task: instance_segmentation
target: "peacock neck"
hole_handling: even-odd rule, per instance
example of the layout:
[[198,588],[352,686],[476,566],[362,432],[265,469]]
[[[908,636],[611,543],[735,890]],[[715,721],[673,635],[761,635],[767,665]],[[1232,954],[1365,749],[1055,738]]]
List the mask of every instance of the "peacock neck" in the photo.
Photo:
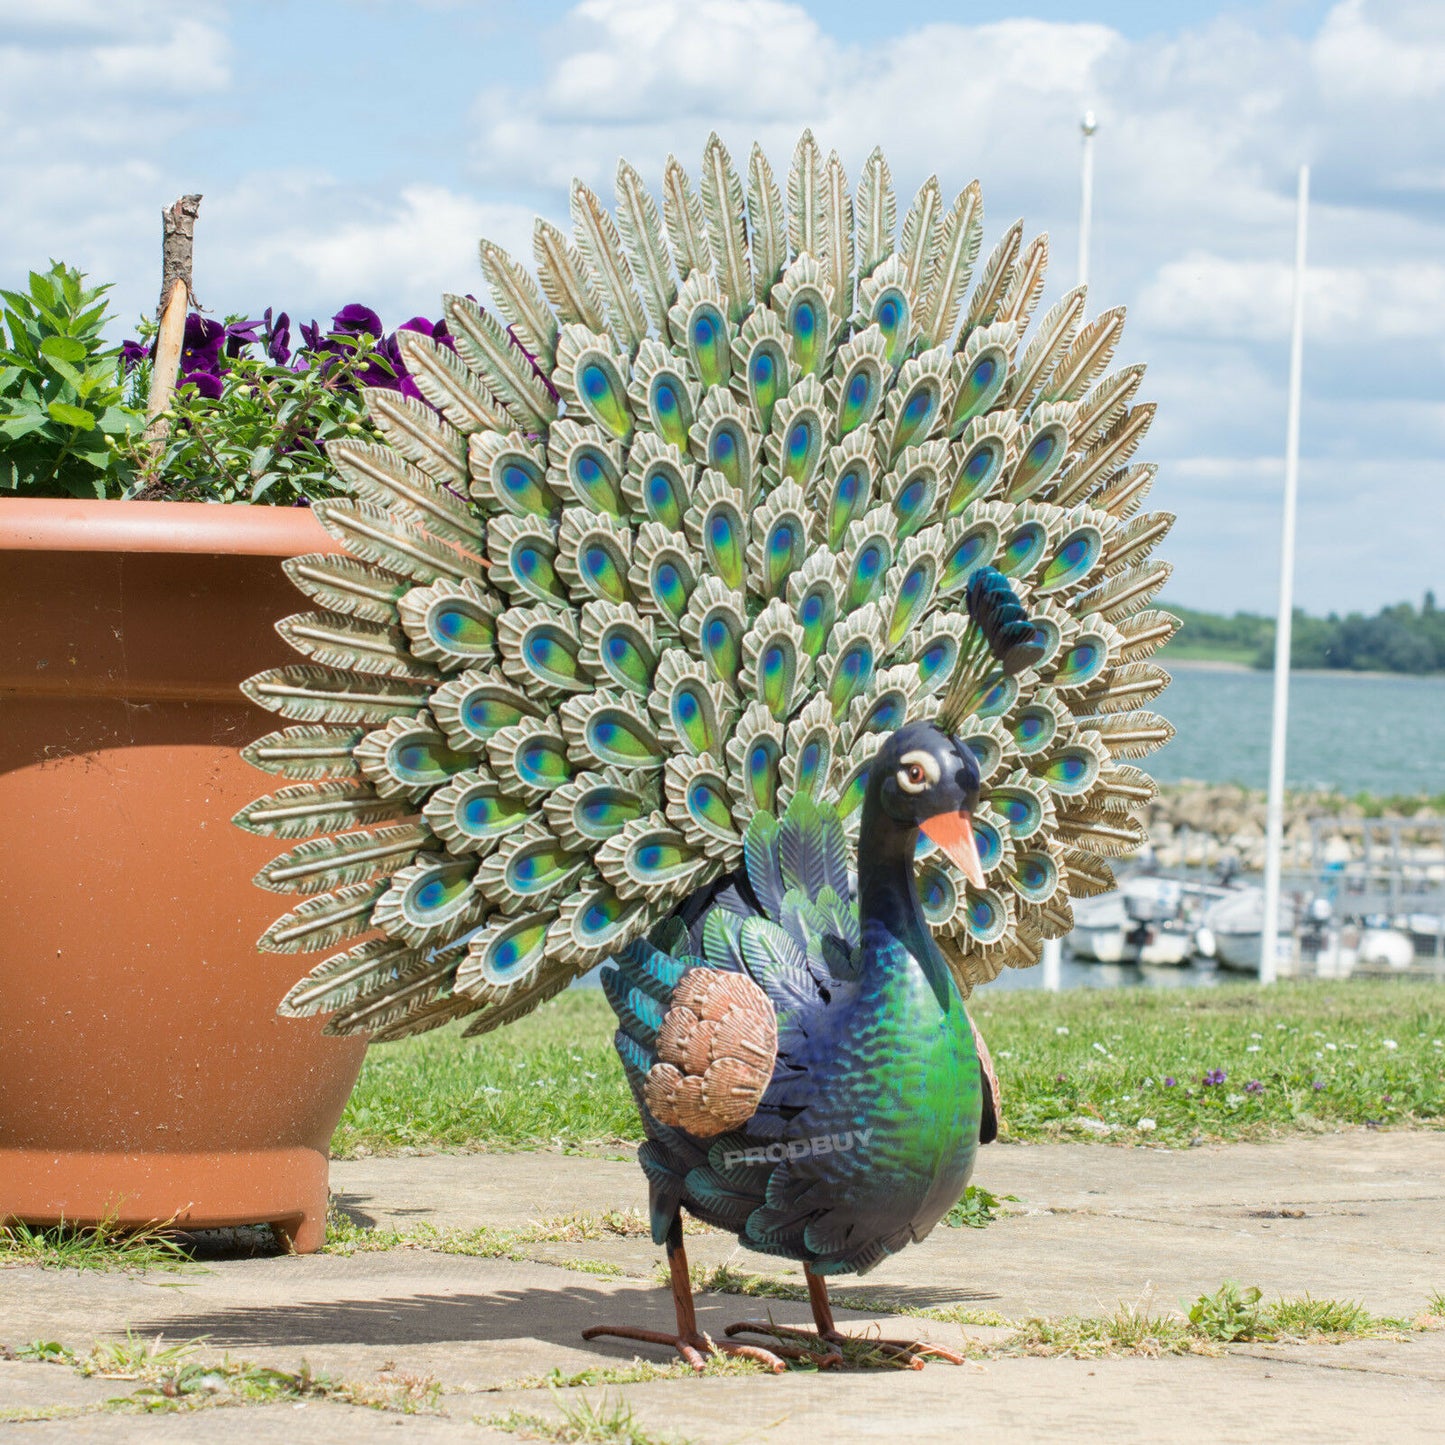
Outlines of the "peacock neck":
[[860,920],[865,970],[897,967],[897,951],[872,945],[881,933],[900,943],[908,959],[922,969],[937,993],[947,993],[950,987],[949,972],[938,952],[918,897],[915,880],[915,858],[919,828],[902,824],[886,815],[871,796],[865,799],[860,825],[857,858]]

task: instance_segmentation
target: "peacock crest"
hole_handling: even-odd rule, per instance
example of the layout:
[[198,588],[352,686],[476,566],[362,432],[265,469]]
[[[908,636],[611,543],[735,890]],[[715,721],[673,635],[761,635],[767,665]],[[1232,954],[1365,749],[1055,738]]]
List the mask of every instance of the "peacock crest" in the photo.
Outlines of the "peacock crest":
[[[307,952],[343,945],[293,988],[281,1008],[292,1016],[334,1011],[328,1030],[395,1038],[474,1013],[473,1034],[523,1014],[660,922],[690,894],[739,867],[752,815],[780,816],[795,797],[833,804],[855,833],[870,760],[881,739],[906,720],[937,719],[975,751],[984,785],[973,826],[988,886],[976,891],[937,853],[920,856],[918,884],[925,912],[963,990],[1026,964],[1071,927],[1070,900],[1112,887],[1108,858],[1138,849],[1153,783],[1130,763],[1168,741],[1172,728],[1145,708],[1169,679],[1150,659],[1178,624],[1149,605],[1170,571],[1149,555],[1173,517],[1141,510],[1156,469],[1132,460],[1154,408],[1134,402],[1143,367],[1109,370],[1125,319],[1120,307],[1086,319],[1084,288],[1072,289],[1029,330],[1045,284],[1047,240],[1010,226],[981,265],[984,214],[976,181],[948,206],[935,178],[923,183],[896,236],[896,200],[885,158],[875,149],[851,193],[840,160],[803,133],[783,190],[756,145],[743,175],[714,135],[696,182],[670,157],[658,205],[632,165],[619,163],[615,217],[580,181],[572,185],[572,236],[538,220],[535,277],[487,240],[480,257],[498,316],[456,295],[444,305],[456,350],[413,332],[398,335],[428,408],[389,391],[367,397],[386,446],[341,440],[328,451],[351,496],[313,509],[344,552],[294,557],[285,567],[316,608],[278,624],[305,661],[249,679],[246,694],[293,724],[250,745],[246,758],[287,782],[237,815],[242,828],[294,842],[256,881],[299,900],[259,941],[263,950]],[[1008,658],[970,621],[965,596],[1013,638]]]

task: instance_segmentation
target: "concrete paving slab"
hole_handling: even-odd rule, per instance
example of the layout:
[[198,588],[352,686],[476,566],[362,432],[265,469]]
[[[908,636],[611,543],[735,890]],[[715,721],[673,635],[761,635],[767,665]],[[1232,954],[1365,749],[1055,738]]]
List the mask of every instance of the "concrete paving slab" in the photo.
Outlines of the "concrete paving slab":
[[[1445,1132],[1361,1130],[1309,1138],[1178,1150],[1085,1144],[991,1146],[980,1153],[975,1181],[998,1194],[1018,1194],[1025,1207],[1102,1212],[1156,1202],[1189,1212],[1207,1206],[1270,1208],[1392,1200],[1441,1200],[1445,1195]],[[385,1156],[333,1161],[330,1185],[340,1202],[367,1222],[404,1227],[424,1220],[440,1227],[516,1227],[536,1219],[570,1212],[645,1207],[647,1191],[634,1161],[540,1152]]]
[[[1288,1440],[1293,1445],[1334,1445],[1349,1440],[1439,1441],[1441,1396],[1436,1383],[1254,1358],[1175,1358],[1164,1360],[1012,1359],[962,1367],[842,1377],[793,1375],[764,1381],[683,1380],[587,1391],[591,1398],[626,1399],[645,1429],[718,1445],[765,1442],[769,1445],[816,1445],[819,1440],[952,1445],[966,1439],[1104,1445],[1167,1441],[1179,1445],[1237,1445],[1241,1442]],[[499,1404],[556,1417],[557,1402],[534,1395],[490,1397],[488,1415]]]
[[168,1415],[105,1414],[7,1427],[4,1437],[7,1445],[141,1445],[315,1445],[443,1445],[463,1439],[469,1445],[517,1445],[518,1437],[445,1416],[401,1415],[314,1401],[291,1404],[237,1407],[225,1406]]
[[[1312,1294],[1364,1300],[1377,1312],[1414,1315],[1432,1289],[1445,1288],[1445,1134],[1359,1131],[1317,1138],[1179,1151],[1086,1145],[1014,1146],[983,1151],[977,1179],[996,1194],[1019,1196],[1011,1214],[985,1231],[938,1229],[924,1244],[891,1258],[862,1280],[840,1280],[840,1288],[882,1293],[913,1306],[972,1304],[1011,1316],[1093,1312],[1150,1299],[1169,1309],[1234,1279],[1285,1295]],[[412,1200],[407,1217],[377,1214],[378,1221],[463,1227],[638,1206],[645,1201],[642,1177],[634,1165],[545,1154],[507,1154],[337,1161],[332,1178],[346,1200]],[[536,1257],[600,1259],[638,1277],[649,1277],[662,1255],[645,1237],[529,1247]],[[690,1236],[691,1261],[764,1273],[789,1272],[786,1263],[741,1249],[729,1234]]]
[[[361,1383],[398,1371],[440,1379],[447,1418],[391,1415],[333,1404],[228,1408],[172,1417],[98,1415],[6,1427],[6,1440],[189,1441],[345,1441],[508,1438],[469,1423],[513,1407],[545,1415],[559,1406],[550,1391],[512,1389],[519,1379],[621,1365],[639,1350],[625,1341],[581,1341],[584,1326],[608,1321],[670,1328],[670,1299],[651,1279],[660,1252],[646,1238],[612,1237],[530,1247],[531,1260],[485,1259],[410,1249],[336,1256],[219,1259],[181,1273],[98,1274],[11,1267],[0,1271],[0,1343],[55,1338],[78,1350],[129,1331],[173,1340],[207,1338],[207,1350],[286,1369],[301,1364]],[[1169,1309],[1232,1277],[1276,1293],[1357,1298],[1373,1311],[1414,1315],[1445,1278],[1445,1135],[1366,1133],[1178,1153],[1081,1145],[988,1150],[980,1182],[1022,1201],[985,1231],[945,1229],[843,1289],[915,1305],[971,1304],[1012,1316],[1109,1311],[1121,1299]],[[1218,1359],[1009,1359],[909,1373],[658,1381],[614,1388],[653,1434],[706,1441],[955,1440],[961,1432],[1012,1440],[1313,1440],[1364,1439],[1384,1420],[1394,1441],[1436,1438],[1445,1372],[1445,1334],[1415,1335],[1408,1342],[1357,1341],[1338,1346],[1249,1345]],[[379,1223],[518,1228],[538,1218],[640,1204],[643,1182],[633,1163],[545,1154],[415,1156],[338,1162],[332,1176],[350,1207]],[[124,1383],[83,1381],[61,1366],[0,1365],[0,1391],[24,1392],[24,1403],[82,1404]],[[715,1334],[733,1320],[765,1314],[801,1324],[807,1309],[796,1302],[703,1296],[699,1323]],[[797,1276],[797,1267],[738,1250],[730,1235],[690,1236],[693,1261]],[[853,1326],[955,1343],[981,1330],[840,1311]],[[578,1257],[602,1260],[621,1272],[597,1277],[560,1267]]]
[[122,1382],[82,1376],[72,1369],[54,1364],[17,1361],[0,1361],[0,1421],[8,1411],[22,1411],[46,1406],[63,1407],[82,1407],[100,1403],[129,1392],[131,1386]]

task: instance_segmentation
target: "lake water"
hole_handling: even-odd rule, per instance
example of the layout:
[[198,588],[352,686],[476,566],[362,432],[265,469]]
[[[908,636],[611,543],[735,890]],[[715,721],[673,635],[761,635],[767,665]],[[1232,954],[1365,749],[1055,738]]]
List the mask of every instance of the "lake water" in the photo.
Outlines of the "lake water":
[[[1292,788],[1329,788],[1351,795],[1362,791],[1380,794],[1445,794],[1445,678],[1330,672],[1296,672],[1291,679],[1286,785]],[[1215,783],[1237,782],[1261,790],[1267,785],[1272,703],[1272,674],[1265,672],[1226,670],[1176,662],[1170,669],[1174,681],[1153,707],[1177,728],[1176,740],[1139,764],[1163,783],[1192,779]]]

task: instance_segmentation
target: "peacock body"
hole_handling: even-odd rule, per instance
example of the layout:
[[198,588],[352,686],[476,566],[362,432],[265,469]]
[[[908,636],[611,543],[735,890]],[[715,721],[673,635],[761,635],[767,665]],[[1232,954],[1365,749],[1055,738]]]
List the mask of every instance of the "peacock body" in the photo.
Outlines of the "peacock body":
[[[1011,225],[982,263],[983,210],[976,181],[949,205],[934,177],[914,197],[900,230],[888,164],[875,150],[851,193],[840,161],[803,134],[782,189],[757,146],[743,174],[713,136],[697,184],[669,158],[658,204],[630,164],[618,165],[616,216],[580,181],[572,186],[572,235],[538,220],[535,276],[486,240],[480,256],[497,315],[460,296],[444,303],[454,347],[401,332],[405,360],[429,407],[385,391],[368,396],[384,445],[338,441],[329,452],[351,495],[314,508],[344,553],[298,557],[286,567],[315,608],[278,624],[305,661],[250,679],[247,694],[291,723],[246,751],[285,784],[237,815],[241,826],[294,842],[257,880],[298,900],[260,940],[269,951],[337,950],[290,990],[284,1014],[330,1013],[328,1031],[394,1039],[470,1014],[475,1034],[517,1018],[605,959],[621,1057],[644,1114],[655,1229],[670,1240],[680,1205],[819,1272],[866,1267],[930,1227],[960,1194],[993,1104],[963,1000],[1004,966],[1027,966],[1072,925],[1069,901],[1113,886],[1107,858],[1137,849],[1152,782],[1132,764],[1172,735],[1147,706],[1169,679],[1150,659],[1178,623],[1149,605],[1170,570],[1150,555],[1173,518],[1143,509],[1155,468],[1132,460],[1154,409],[1135,402],[1143,368],[1109,369],[1124,325],[1122,308],[1086,317],[1083,287],[1066,293],[1029,331],[1044,288],[1048,242]],[[796,1149],[866,1131],[868,1148]]]

